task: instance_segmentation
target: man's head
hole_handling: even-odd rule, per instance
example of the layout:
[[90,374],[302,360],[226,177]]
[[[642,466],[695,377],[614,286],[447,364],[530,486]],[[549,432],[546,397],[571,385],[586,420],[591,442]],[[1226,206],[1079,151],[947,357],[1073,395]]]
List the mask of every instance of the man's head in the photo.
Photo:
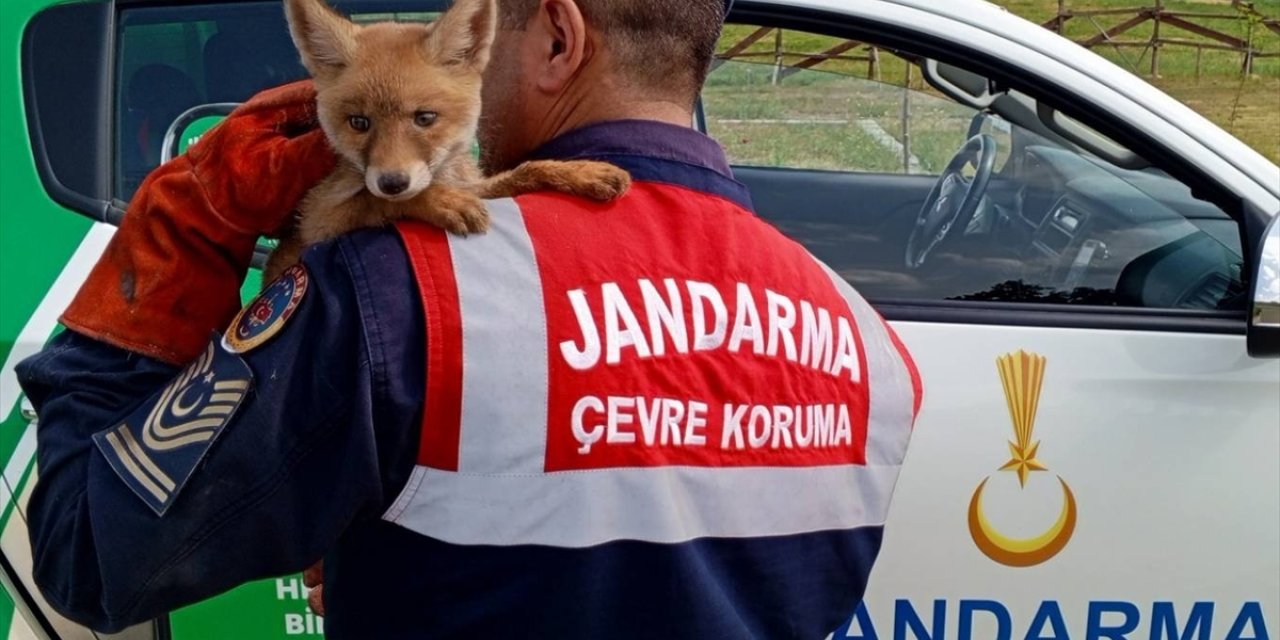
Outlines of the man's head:
[[499,0],[499,30],[485,78],[483,115],[479,131],[484,165],[490,171],[510,168],[541,143],[569,129],[605,119],[630,118],[656,119],[689,124],[696,98],[708,71],[721,30],[725,9],[725,0]]

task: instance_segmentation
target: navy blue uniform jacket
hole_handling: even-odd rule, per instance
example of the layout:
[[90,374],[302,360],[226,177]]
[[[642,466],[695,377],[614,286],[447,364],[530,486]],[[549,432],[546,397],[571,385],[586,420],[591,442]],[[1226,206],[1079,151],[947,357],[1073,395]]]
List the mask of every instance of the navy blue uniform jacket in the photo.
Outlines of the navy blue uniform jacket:
[[[406,609],[483,618],[483,602],[415,602],[412,593],[448,593],[450,585],[417,584],[445,575],[529,608],[528,614],[572,617],[599,616],[599,629],[617,638],[665,630],[681,635],[710,633],[691,622],[695,606],[705,619],[736,620],[734,600],[761,601],[766,587],[748,575],[720,575],[713,579],[734,589],[704,602],[664,603],[662,612],[620,605],[672,589],[670,584],[644,584],[644,576],[614,577],[607,593],[620,604],[610,611],[553,611],[526,591],[504,590],[507,585],[479,584],[489,574],[464,557],[450,558],[448,567],[416,567],[411,560],[422,538],[380,519],[404,486],[415,465],[424,394],[424,328],[419,296],[404,248],[394,229],[363,230],[311,248],[303,258],[311,283],[295,314],[273,339],[241,356],[253,376],[252,387],[161,517],[128,487],[92,439],[156,400],[178,371],[174,367],[66,330],[18,368],[20,382],[39,413],[37,454],[40,476],[27,512],[35,557],[35,578],[51,605],[73,619],[102,630],[119,629],[209,597],[251,580],[298,572],[326,555],[326,598],[330,603],[329,633],[379,638],[376,612]],[[623,166],[639,179],[672,183],[748,203],[747,190],[733,179],[719,144],[693,130],[653,122],[619,121],[582,128],[547,144],[535,157],[604,159]],[[771,564],[807,572],[828,563],[805,555],[802,548],[826,548],[800,536],[759,549],[717,549],[715,540],[696,542],[699,554],[720,554],[731,567],[734,554],[764,555]],[[759,620],[740,620],[714,634],[725,638],[761,634],[771,610],[755,606]],[[564,566],[553,550],[518,556],[533,569]],[[877,527],[846,552],[873,558],[880,542]],[[521,628],[521,619],[492,621],[495,634]],[[791,611],[779,615],[830,617],[830,612]],[[789,628],[793,620],[773,620],[773,628]],[[637,542],[627,553],[648,553]],[[707,607],[725,609],[707,617]]]

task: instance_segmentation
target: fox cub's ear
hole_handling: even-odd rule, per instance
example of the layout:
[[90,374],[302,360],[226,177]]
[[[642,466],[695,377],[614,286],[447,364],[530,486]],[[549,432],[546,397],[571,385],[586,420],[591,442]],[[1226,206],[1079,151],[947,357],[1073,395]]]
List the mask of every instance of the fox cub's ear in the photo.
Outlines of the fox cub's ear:
[[497,18],[496,0],[457,0],[435,23],[425,44],[429,57],[439,62],[450,65],[460,65],[479,71],[487,65],[491,46],[495,37]]
[[301,55],[303,64],[314,77],[340,69],[350,63],[354,56],[355,46],[355,35],[359,27],[341,15],[321,0],[285,0],[285,10],[292,38]]

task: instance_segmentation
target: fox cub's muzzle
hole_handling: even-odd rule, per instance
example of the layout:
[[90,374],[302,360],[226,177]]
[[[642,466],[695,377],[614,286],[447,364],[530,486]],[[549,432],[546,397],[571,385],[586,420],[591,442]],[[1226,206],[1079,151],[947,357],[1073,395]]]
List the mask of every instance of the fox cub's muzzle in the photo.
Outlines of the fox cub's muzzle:
[[394,201],[406,200],[419,194],[430,185],[432,176],[430,169],[425,162],[417,161],[405,167],[367,167],[365,174],[366,188],[377,197]]

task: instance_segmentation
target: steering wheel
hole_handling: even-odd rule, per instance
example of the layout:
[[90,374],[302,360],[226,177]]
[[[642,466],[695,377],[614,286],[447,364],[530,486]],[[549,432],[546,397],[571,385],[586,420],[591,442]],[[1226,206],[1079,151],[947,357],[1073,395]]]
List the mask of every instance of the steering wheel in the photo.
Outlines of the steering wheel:
[[[965,229],[973,219],[994,170],[997,153],[996,139],[988,134],[978,134],[969,139],[948,164],[922,206],[908,241],[905,254],[906,266],[910,269],[919,269],[925,265],[930,255],[959,229]],[[973,177],[965,177],[963,170],[970,163],[976,168]]]

